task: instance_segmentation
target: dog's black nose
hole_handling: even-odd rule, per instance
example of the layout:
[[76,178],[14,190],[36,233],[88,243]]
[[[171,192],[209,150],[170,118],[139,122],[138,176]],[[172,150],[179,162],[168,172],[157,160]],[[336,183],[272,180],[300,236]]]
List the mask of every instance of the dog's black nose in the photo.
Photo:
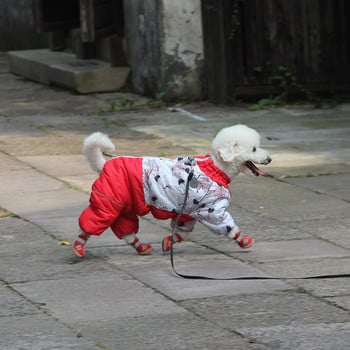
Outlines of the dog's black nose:
[[266,164],[269,164],[272,160],[269,156],[266,160]]

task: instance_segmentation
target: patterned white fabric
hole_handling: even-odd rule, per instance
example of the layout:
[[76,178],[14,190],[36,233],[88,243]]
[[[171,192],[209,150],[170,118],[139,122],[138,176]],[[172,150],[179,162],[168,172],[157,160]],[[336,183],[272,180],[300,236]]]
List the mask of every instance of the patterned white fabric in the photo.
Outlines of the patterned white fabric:
[[[193,179],[190,183],[188,198],[183,213],[202,223],[212,231],[217,234],[227,234],[235,225],[234,219],[227,210],[231,202],[231,195],[229,189],[212,180],[207,174],[202,171],[196,163],[189,157],[173,159],[150,157],[143,157],[143,180],[145,203],[159,209],[171,212],[178,212],[184,203],[186,184],[189,173],[193,170],[194,174]],[[189,231],[193,231],[193,224]]]

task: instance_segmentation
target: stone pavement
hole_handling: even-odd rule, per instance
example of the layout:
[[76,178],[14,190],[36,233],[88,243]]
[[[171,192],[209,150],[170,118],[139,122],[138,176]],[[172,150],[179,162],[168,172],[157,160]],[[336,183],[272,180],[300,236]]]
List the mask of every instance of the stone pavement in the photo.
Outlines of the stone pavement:
[[209,150],[211,137],[223,126],[239,123],[245,123],[259,130],[263,137],[263,146],[270,150],[273,161],[266,169],[276,178],[238,177],[232,184],[233,200],[232,213],[243,231],[254,236],[257,243],[249,250],[244,252],[224,238],[216,237],[198,223],[192,241],[176,245],[175,263],[178,270],[183,273],[220,277],[251,276],[272,276],[293,277],[350,272],[350,104],[315,110],[308,106],[251,112],[244,108],[222,107],[199,103],[181,107],[190,113],[170,111],[166,108],[107,112],[117,106],[148,104],[146,100],[129,94],[108,93],[84,96],[30,82],[9,74],[5,54],[0,56],[0,214],[0,349],[219,349],[335,349],[339,350],[350,349],[350,279],[304,280],[222,281],[188,280],[178,278],[172,273],[168,256],[162,254],[160,243],[163,236],[170,233],[166,223],[147,217],[141,219],[141,236],[154,245],[154,253],[150,256],[139,256],[109,231],[100,237],[90,240],[86,257],[79,259],[74,257],[70,246],[60,245],[61,241],[72,242],[78,230],[77,217],[87,204],[89,188],[95,177],[83,157],[81,147],[84,137],[96,130],[107,132],[117,145],[117,154],[168,156],[203,153]]

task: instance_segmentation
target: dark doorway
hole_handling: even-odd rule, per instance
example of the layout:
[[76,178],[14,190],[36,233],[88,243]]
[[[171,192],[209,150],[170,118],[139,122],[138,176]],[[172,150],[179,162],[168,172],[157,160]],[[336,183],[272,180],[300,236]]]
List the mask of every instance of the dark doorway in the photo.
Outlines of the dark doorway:
[[348,92],[350,88],[350,20],[350,2],[346,0],[309,0],[305,1],[295,0],[284,1],[276,0],[202,0],[202,6],[206,71],[208,79],[209,99],[216,103],[225,103],[233,101],[242,96],[265,96],[279,92],[282,84],[288,84],[298,93],[298,85],[301,90],[327,93]]
[[[120,65],[124,64],[125,59],[122,47],[122,40],[124,36],[124,25],[123,0],[33,0],[33,22],[35,27],[38,32],[49,32],[49,47],[53,50],[62,50],[66,48],[67,37],[70,37],[73,48],[79,58],[95,58],[101,56],[101,51],[109,51],[104,47],[107,45],[114,46],[114,51],[118,53],[117,55],[110,55],[109,59],[113,65]],[[71,29],[75,29],[74,33]]]

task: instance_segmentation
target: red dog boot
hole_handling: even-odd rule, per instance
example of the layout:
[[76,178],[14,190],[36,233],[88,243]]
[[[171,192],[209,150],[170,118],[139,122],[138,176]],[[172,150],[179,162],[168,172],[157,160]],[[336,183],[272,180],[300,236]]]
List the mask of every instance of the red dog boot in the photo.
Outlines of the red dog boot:
[[171,243],[175,244],[175,243],[183,241],[183,238],[177,233],[175,233],[175,238],[174,240],[172,235],[168,236],[165,237],[162,241],[162,251],[165,253],[169,252],[171,249]]
[[242,236],[240,232],[239,232],[235,234],[234,239],[239,246],[244,249],[246,249],[250,247],[254,244],[254,240],[252,237],[248,236]]
[[85,245],[90,236],[87,234],[83,232],[80,232],[82,233],[78,236],[78,240],[76,240],[73,244],[72,249],[75,254],[79,257],[80,257],[84,256],[85,252]]
[[147,243],[141,243],[137,237],[135,237],[135,238],[131,243],[127,243],[132,246],[133,246],[140,255],[146,255],[150,254],[153,249],[152,245]]

